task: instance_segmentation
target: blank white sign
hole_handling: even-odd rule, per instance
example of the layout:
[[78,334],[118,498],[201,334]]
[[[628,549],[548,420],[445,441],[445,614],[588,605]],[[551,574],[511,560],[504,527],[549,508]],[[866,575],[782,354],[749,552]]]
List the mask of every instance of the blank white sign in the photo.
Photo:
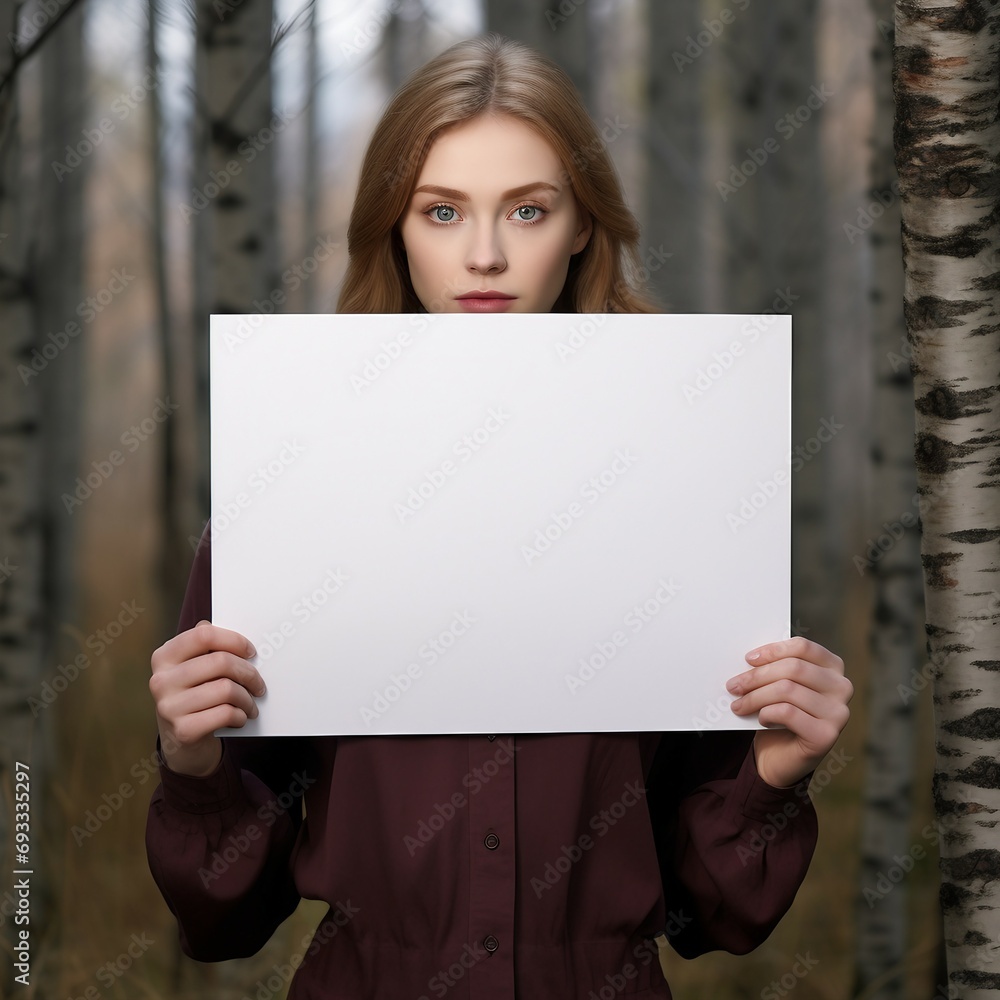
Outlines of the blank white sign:
[[213,622],[248,636],[267,687],[257,719],[217,735],[353,735],[626,731],[758,728],[730,712],[725,680],[746,669],[745,651],[789,635],[791,318],[771,315],[334,314],[211,316],[210,347]]

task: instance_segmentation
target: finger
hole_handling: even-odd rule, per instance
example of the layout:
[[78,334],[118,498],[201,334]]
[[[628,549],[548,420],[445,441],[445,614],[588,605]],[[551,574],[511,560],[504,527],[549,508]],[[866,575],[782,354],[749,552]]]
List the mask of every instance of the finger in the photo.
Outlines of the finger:
[[788,639],[766,644],[748,652],[745,659],[757,666],[786,657],[800,658],[843,673],[845,668],[844,661],[825,647],[801,636],[794,636]]
[[228,651],[243,657],[255,656],[256,651],[248,639],[238,632],[215,625],[206,620],[201,620],[197,625],[180,633],[167,641],[154,654],[154,660],[158,660],[160,664],[154,663],[154,670],[157,666],[176,664],[214,650]]
[[192,715],[218,706],[229,705],[242,710],[250,719],[259,715],[256,703],[245,687],[236,681],[228,678],[220,678],[192,688],[177,692],[164,700],[160,706],[160,714],[169,720],[179,721],[182,717]]
[[791,705],[816,718],[829,718],[836,708],[836,704],[827,696],[795,682],[783,678],[754,690],[733,702],[732,707],[733,711],[741,715],[759,712],[767,706],[785,703]]
[[845,677],[833,670],[799,658],[784,658],[751,669],[730,679],[726,686],[732,694],[743,694],[767,684],[773,683],[781,679],[786,679],[823,693],[837,693],[844,685]]
[[811,740],[823,742],[827,749],[835,743],[849,719],[849,710],[845,705],[808,692],[805,696],[776,697],[758,701],[754,700],[759,696],[763,696],[767,688],[735,703],[731,707],[735,714],[743,716],[757,712],[757,721],[764,726],[779,724],[791,729],[798,735],[813,733]]
[[177,695],[192,690],[197,690],[215,681],[221,680],[226,684],[234,684],[242,688],[248,697],[252,694],[260,696],[267,690],[257,670],[245,660],[229,652],[213,651],[152,674],[149,680],[149,688],[160,715],[166,718],[171,706],[177,704]]
[[220,728],[241,728],[247,723],[247,717],[243,710],[228,704],[216,706],[183,718],[174,728],[176,746],[182,748],[194,745]]
[[256,668],[245,659],[229,652],[215,651],[196,657],[181,664],[173,671],[173,676],[179,688],[193,688],[219,678],[229,678],[239,683],[252,693],[259,695],[264,693],[264,682]]
[[[156,650],[151,659],[153,675],[174,669],[198,658],[208,656],[208,662],[213,662],[208,654],[215,653],[230,653],[241,662],[243,674],[235,678],[247,683],[252,690],[263,693],[264,685],[263,678],[254,666],[246,662],[245,657],[257,655],[251,642],[240,633],[202,621],[192,628],[183,632],[169,640]],[[208,675],[198,674],[197,684],[208,679]],[[217,656],[214,665],[221,668],[224,662]],[[216,670],[213,676],[219,676],[220,671]]]
[[840,735],[840,730],[828,720],[815,717],[788,703],[765,706],[757,717],[761,725],[767,727],[779,725],[783,726],[797,737],[808,753],[810,757],[822,757],[832,749]]

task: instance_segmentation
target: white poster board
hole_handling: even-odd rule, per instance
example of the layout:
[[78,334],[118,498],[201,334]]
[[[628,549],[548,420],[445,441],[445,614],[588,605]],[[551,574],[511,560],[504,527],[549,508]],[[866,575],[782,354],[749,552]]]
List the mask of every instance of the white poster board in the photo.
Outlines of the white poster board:
[[335,314],[211,316],[210,345],[213,622],[250,637],[267,687],[257,719],[218,735],[343,735],[626,731],[757,728],[758,722],[733,715],[724,682],[747,668],[746,651],[789,635],[791,318],[773,315]]

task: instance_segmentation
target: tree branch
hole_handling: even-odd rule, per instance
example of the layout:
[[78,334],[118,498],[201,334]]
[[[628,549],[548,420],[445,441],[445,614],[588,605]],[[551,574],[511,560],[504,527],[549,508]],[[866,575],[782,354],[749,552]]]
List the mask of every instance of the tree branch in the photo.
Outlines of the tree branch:
[[9,70],[0,80],[0,95],[2,95],[5,88],[11,84],[20,65],[33,55],[43,42],[82,0],[67,0],[66,4],[62,9],[57,17],[53,18],[28,46],[22,51],[16,51]]

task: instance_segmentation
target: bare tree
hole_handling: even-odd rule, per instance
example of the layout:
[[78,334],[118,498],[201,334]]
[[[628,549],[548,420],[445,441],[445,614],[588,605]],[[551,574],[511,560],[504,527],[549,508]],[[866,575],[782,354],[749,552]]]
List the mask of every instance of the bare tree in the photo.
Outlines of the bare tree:
[[[0,25],[9,42],[0,49],[0,435],[0,646],[5,651],[0,663],[0,733],[0,785],[3,789],[0,838],[13,859],[15,762],[26,764],[32,794],[27,863],[40,863],[53,826],[42,795],[52,755],[52,734],[41,698],[44,675],[67,650],[66,630],[78,617],[74,593],[76,527],[60,496],[73,489],[79,461],[81,346],[86,326],[77,308],[81,301],[82,197],[86,165],[79,151],[64,155],[67,136],[75,146],[82,131],[82,7],[72,3],[46,19],[26,46],[19,45],[19,1],[0,0]],[[43,126],[34,135],[35,168],[29,182],[29,147],[22,118],[25,96],[19,84],[26,59],[42,52],[40,105],[28,111]],[[52,886],[44,863],[32,878],[32,920],[43,922],[52,908]],[[12,948],[3,948],[4,977],[9,980]]]
[[[85,130],[83,28],[85,7],[79,6],[59,21],[40,53],[42,130],[33,262],[36,283],[37,337],[42,348],[51,333],[70,332],[37,380],[43,417],[42,426],[43,495],[46,505],[45,591],[50,656],[58,657],[66,652],[63,624],[79,621],[79,604],[75,583],[76,551],[79,518],[73,515],[77,508],[63,499],[66,494],[73,496],[81,464],[84,352],[93,316],[84,303],[83,272],[83,203],[86,173],[92,163],[83,144],[79,162],[66,153],[67,143],[72,148],[82,142]],[[102,287],[91,291],[100,295]]]
[[[715,236],[720,246],[710,249],[720,278],[708,308],[718,311],[758,311],[764,307],[766,293],[773,287],[773,275],[765,267],[764,243],[774,239],[762,223],[763,186],[773,182],[774,163],[756,163],[750,152],[759,149],[758,160],[763,157],[763,143],[773,138],[773,120],[769,123],[763,106],[769,71],[764,43],[768,25],[763,8],[750,5],[709,44],[692,32],[696,46],[692,50],[705,76],[706,152],[715,201],[710,214],[720,214]],[[724,4],[712,2],[713,13]]]
[[[39,766],[39,781],[43,780],[42,763],[33,746],[33,718],[27,702],[41,675],[43,637],[41,564],[43,515],[40,510],[39,397],[36,374],[31,364],[34,341],[22,179],[23,156],[19,109],[19,89],[12,73],[16,48],[5,44],[0,47],[0,74],[9,81],[0,93],[0,343],[0,465],[6,473],[0,477],[0,637],[5,652],[0,664],[0,731],[5,735],[0,746],[0,841],[7,859],[14,854],[14,764],[18,758]],[[0,970],[6,983],[13,981],[12,955],[17,933],[12,921],[5,922]],[[19,5],[15,0],[0,0],[0,32],[16,37]],[[10,891],[14,877],[5,871],[2,891]]]
[[[193,343],[196,507],[201,524],[211,515],[210,478],[209,332],[210,314],[279,311],[284,302],[277,278],[278,249],[274,165],[276,140],[288,123],[272,109],[273,0],[197,0],[194,5],[196,37],[194,87],[195,111],[190,202],[180,209],[191,228],[191,260],[193,268]],[[215,987],[234,983],[240,972],[227,963],[205,969],[204,979]],[[175,939],[171,973],[174,983],[180,982],[184,960]],[[200,529],[186,534],[194,542],[200,534]]]
[[994,822],[1000,806],[997,760],[1000,735],[1000,595],[997,541],[1000,536],[1000,394],[996,364],[1000,353],[1000,322],[997,314],[998,260],[997,164],[1000,160],[997,60],[1000,6],[959,0],[897,0],[894,53],[896,164],[901,184],[904,303],[914,382],[917,480],[923,498],[921,555],[924,573],[928,669],[933,675],[936,740],[934,798],[940,850],[941,890],[950,996],[995,996],[1000,988],[1000,859]]
[[698,57],[717,62],[705,113],[724,134],[710,140],[713,148],[723,143],[724,155],[711,154],[721,169],[711,179],[721,206],[722,282],[706,307],[717,312],[791,313],[793,352],[792,453],[789,464],[792,486],[792,630],[835,646],[825,516],[825,458],[819,456],[819,440],[833,438],[826,403],[822,306],[824,179],[820,150],[820,120],[829,95],[822,80],[818,81],[816,50],[818,0],[772,0],[767,4],[728,8],[732,17],[728,24],[720,19],[717,39],[710,29],[699,44],[705,54]]
[[773,141],[766,184],[761,184],[760,237],[766,277],[755,309],[775,308],[793,313],[792,474],[792,629],[833,646],[835,626],[829,569],[832,563],[827,542],[825,459],[812,449],[815,442],[827,443],[840,421],[827,410],[823,314],[823,260],[824,178],[820,148],[820,122],[827,95],[816,69],[817,0],[777,0],[765,6],[762,27],[763,102],[765,131],[760,132],[754,150],[765,149],[768,138]]
[[647,144],[650,167],[647,189],[646,236],[653,245],[667,244],[668,259],[650,268],[654,286],[674,313],[705,311],[705,260],[704,247],[705,177],[705,72],[708,67],[696,38],[702,25],[702,5],[696,0],[685,1],[650,5],[648,11],[649,54]]
[[197,0],[195,90],[198,111],[191,203],[181,210],[192,226],[194,278],[195,416],[197,431],[197,493],[200,516],[207,519],[210,509],[209,482],[208,337],[209,314],[279,310],[284,297],[278,279],[275,206],[274,143],[291,118],[272,109],[271,56],[275,41],[272,28],[273,6],[270,0]]
[[[162,389],[166,398],[177,395],[176,366],[167,269],[166,222],[164,206],[165,177],[160,88],[154,85],[149,91],[149,152],[151,163],[150,208],[150,258],[153,269],[153,289],[160,355]],[[160,633],[168,636],[176,621],[175,603],[182,595],[190,558],[187,548],[178,544],[182,538],[177,488],[176,422],[171,414],[166,417],[159,435],[160,460],[159,504],[161,540],[159,559],[159,572],[163,599],[160,605],[166,615],[160,626]],[[160,72],[158,45],[159,27],[162,14],[158,0],[147,0],[146,64],[153,79],[158,79]]]

